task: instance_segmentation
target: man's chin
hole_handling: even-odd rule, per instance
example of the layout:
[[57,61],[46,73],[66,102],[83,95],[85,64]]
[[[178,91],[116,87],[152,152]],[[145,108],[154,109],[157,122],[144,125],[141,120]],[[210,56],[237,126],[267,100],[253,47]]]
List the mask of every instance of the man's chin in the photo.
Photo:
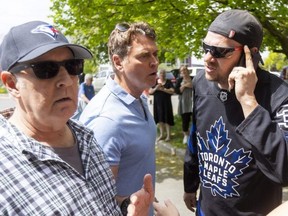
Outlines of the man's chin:
[[205,78],[209,81],[215,81],[215,78],[209,74],[207,73],[205,73]]
[[59,110],[55,113],[55,117],[56,115],[57,117],[58,118],[65,121],[66,120],[67,120],[73,116],[75,114],[76,110],[77,109],[72,109],[71,107],[67,108],[69,107],[64,107],[66,108],[63,108]]

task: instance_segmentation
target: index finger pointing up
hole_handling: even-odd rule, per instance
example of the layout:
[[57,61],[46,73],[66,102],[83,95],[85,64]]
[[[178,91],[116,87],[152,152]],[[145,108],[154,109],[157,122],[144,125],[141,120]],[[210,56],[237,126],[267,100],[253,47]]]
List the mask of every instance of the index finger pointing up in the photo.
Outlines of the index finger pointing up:
[[247,45],[245,45],[244,48],[245,56],[246,64],[246,68],[251,69],[255,70],[254,69],[253,63],[252,59],[251,52]]

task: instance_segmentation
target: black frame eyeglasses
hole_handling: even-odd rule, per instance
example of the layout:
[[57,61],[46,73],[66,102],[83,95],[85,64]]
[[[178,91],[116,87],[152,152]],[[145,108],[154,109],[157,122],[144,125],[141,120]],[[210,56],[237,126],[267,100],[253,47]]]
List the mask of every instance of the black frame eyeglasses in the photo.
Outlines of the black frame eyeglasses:
[[243,46],[227,47],[221,47],[213,46],[206,44],[203,40],[202,45],[203,49],[206,55],[209,51],[214,58],[223,58],[227,57],[227,54],[236,51],[241,51],[243,50]]
[[121,32],[126,32],[130,27],[131,26],[127,23],[118,23],[115,27],[115,29],[119,30]]
[[60,62],[56,61],[44,61],[33,63],[19,63],[17,64],[9,70],[10,72],[15,73],[20,72],[20,71],[28,68],[32,68],[34,73],[37,78],[42,79],[50,79],[56,76],[59,72],[60,66],[66,67],[65,68],[69,74],[74,76],[79,75],[84,72],[83,71],[84,65],[84,60],[82,59],[68,59],[70,60],[65,60]]

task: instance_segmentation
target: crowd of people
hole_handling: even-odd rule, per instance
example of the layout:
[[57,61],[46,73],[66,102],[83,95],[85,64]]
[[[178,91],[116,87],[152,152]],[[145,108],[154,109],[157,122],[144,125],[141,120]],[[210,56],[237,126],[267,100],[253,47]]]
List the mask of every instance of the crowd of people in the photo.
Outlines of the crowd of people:
[[[109,77],[104,87],[95,95],[92,84],[92,75],[87,74],[79,87],[79,76],[83,75],[84,60],[92,58],[92,54],[86,47],[70,43],[63,34],[50,24],[39,21],[33,21],[11,28],[1,43],[0,50],[1,79],[8,92],[15,100],[15,108],[0,113],[0,215],[97,215],[180,216],[176,206],[169,199],[162,203],[158,203],[155,193],[156,170],[155,143],[163,139],[171,140],[171,128],[174,124],[171,95],[175,93],[179,95],[178,113],[182,119],[183,142],[187,144],[184,166],[184,201],[188,209],[200,216],[221,215],[263,215],[275,216],[287,211],[287,204],[282,204],[282,187],[288,183],[288,98],[286,82],[262,69],[259,65],[262,61],[260,50],[263,38],[262,24],[249,11],[232,9],[219,14],[209,27],[203,41],[205,71],[191,77],[186,66],[181,66],[180,75],[175,86],[168,80],[164,68],[158,71],[159,61],[155,30],[145,22],[118,23],[112,31],[108,41],[108,51],[114,74]],[[149,111],[146,95],[147,91],[154,96],[153,115]],[[77,113],[79,101],[83,101],[86,105]],[[157,138],[157,124],[160,129]]]

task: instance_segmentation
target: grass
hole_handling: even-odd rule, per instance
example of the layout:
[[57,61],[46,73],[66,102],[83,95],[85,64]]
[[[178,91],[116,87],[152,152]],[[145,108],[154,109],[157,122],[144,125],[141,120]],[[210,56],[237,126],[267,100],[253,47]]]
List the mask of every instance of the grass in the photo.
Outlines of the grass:
[[7,91],[2,82],[0,78],[0,94],[8,93],[7,92]]
[[7,91],[5,87],[1,87],[0,85],[0,94],[8,93],[7,92]]
[[[156,145],[156,178],[158,183],[161,183],[164,179],[168,178],[181,179],[183,178],[183,159],[180,158],[174,155],[168,154],[159,150],[159,149]],[[175,114],[174,119],[175,124],[171,129],[171,139],[170,143],[173,147],[178,148],[185,149],[186,145],[182,143],[183,138],[182,127],[182,121],[180,116]]]
[[180,158],[174,155],[172,155],[165,153],[161,151],[156,147],[155,152],[156,150],[156,178],[158,183],[161,183],[164,179],[168,178],[181,179],[183,178],[183,159]]
[[179,115],[175,115],[174,118],[175,125],[171,128],[171,138],[172,138],[170,142],[173,146],[177,148],[181,148],[185,149],[186,147],[186,145],[182,143],[183,141],[182,123],[181,117]]

